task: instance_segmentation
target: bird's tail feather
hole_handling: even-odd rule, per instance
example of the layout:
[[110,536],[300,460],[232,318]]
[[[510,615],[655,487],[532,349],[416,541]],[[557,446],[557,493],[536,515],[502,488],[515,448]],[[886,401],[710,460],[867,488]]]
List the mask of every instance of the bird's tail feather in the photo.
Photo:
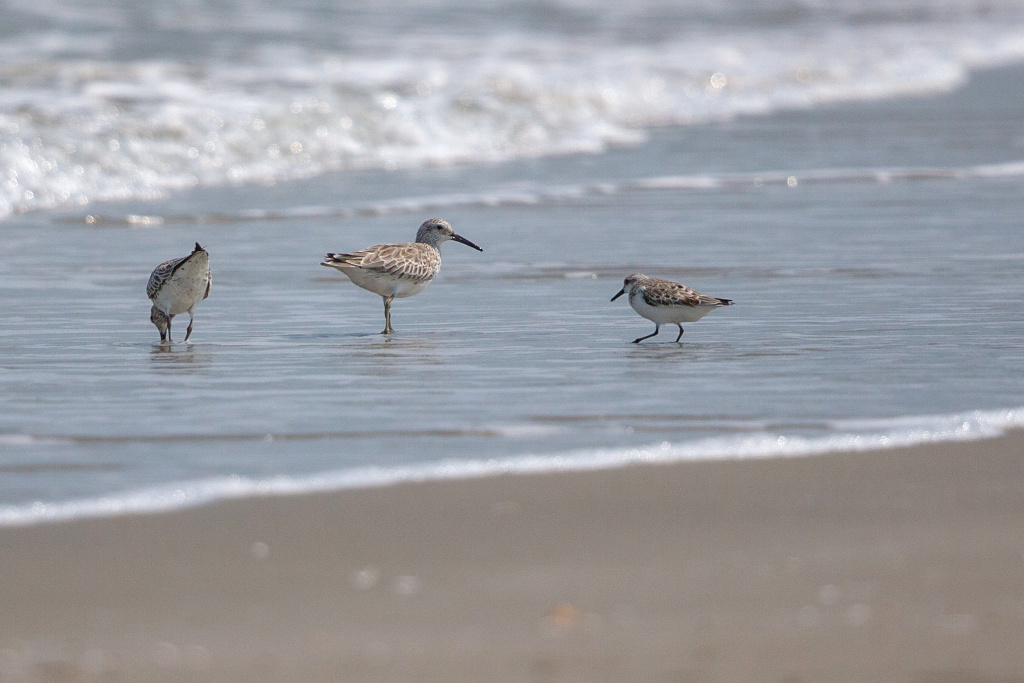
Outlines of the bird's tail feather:
[[350,262],[354,255],[346,253],[328,253],[320,265],[335,268],[354,265]]

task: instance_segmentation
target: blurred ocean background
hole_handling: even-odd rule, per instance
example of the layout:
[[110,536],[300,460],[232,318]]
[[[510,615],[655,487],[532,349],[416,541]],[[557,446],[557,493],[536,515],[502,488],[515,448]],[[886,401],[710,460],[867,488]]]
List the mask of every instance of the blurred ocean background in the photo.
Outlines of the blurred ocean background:
[[[1024,5],[1018,0],[713,0],[682,2],[407,0],[354,6],[315,0],[0,0],[0,524],[155,511],[235,496],[279,494],[410,480],[706,458],[779,457],[988,436],[1024,424]],[[412,239],[420,222],[437,214],[486,251],[445,244],[443,273],[424,293],[393,306],[394,337],[384,339],[382,301],[317,264],[324,253]],[[197,240],[211,252],[214,290],[197,311],[193,344],[159,347],[144,289],[150,272],[160,261],[187,254]],[[680,345],[671,330],[636,347],[628,342],[652,329],[621,300],[609,303],[628,273],[640,270],[737,303],[689,326]]]

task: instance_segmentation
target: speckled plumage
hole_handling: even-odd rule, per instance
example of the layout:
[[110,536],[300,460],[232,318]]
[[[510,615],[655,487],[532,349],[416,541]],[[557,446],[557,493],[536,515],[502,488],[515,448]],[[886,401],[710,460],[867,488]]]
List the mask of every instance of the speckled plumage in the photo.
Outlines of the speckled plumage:
[[439,249],[440,244],[449,240],[459,241],[480,251],[480,247],[455,233],[446,221],[437,218],[425,221],[418,230],[416,242],[376,245],[359,251],[347,253],[329,253],[321,265],[334,268],[344,273],[356,285],[380,295],[384,299],[386,324],[383,334],[389,334],[393,332],[390,322],[390,307],[394,298],[410,297],[422,291],[440,271],[441,261]]
[[196,242],[194,251],[189,255],[163,262],[154,269],[147,283],[147,295],[153,303],[149,320],[160,330],[161,342],[171,342],[171,322],[175,315],[188,312],[191,318],[184,341],[189,340],[193,327],[195,305],[208,297],[212,287],[212,276],[209,265],[209,253]]
[[670,281],[649,277],[639,273],[634,273],[625,278],[623,287],[611,300],[615,300],[623,294],[628,294],[631,307],[638,313],[656,324],[655,333],[634,340],[634,344],[657,335],[661,324],[676,324],[679,328],[679,334],[675,341],[679,342],[683,333],[682,322],[695,322],[716,308],[732,305],[734,301],[704,295],[684,285]]
[[[420,243],[400,243],[377,245],[356,252],[337,254],[328,254],[324,264],[344,271],[347,267],[390,277],[400,282],[405,281],[413,283],[427,283],[440,272],[441,261],[439,250],[431,245]],[[371,290],[383,296],[383,292]],[[400,299],[403,294],[395,293]]]

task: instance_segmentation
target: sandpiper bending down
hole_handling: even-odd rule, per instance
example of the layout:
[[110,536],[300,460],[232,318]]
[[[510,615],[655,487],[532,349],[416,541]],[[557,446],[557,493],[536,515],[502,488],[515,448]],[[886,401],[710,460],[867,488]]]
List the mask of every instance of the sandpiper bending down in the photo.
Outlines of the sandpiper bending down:
[[480,247],[455,233],[448,222],[434,218],[424,222],[418,230],[415,242],[377,245],[353,253],[329,253],[321,265],[336,268],[345,274],[358,286],[382,296],[385,310],[385,328],[381,334],[391,334],[390,309],[393,299],[409,297],[422,292],[440,270],[441,263],[438,245],[449,240],[455,240],[482,252]]
[[732,300],[706,296],[686,286],[670,281],[648,277],[639,273],[634,273],[625,278],[623,287],[610,301],[614,301],[620,296],[628,292],[630,305],[638,314],[656,323],[655,333],[634,339],[634,344],[658,334],[661,324],[676,324],[679,328],[679,334],[675,341],[679,342],[683,334],[682,322],[695,322],[716,308],[733,304]]
[[160,332],[161,342],[171,342],[171,321],[175,315],[186,312],[191,316],[184,341],[188,341],[193,328],[195,306],[209,295],[212,284],[212,277],[209,264],[209,254],[196,242],[194,251],[187,256],[166,261],[155,268],[148,281],[147,294],[153,303],[150,319]]

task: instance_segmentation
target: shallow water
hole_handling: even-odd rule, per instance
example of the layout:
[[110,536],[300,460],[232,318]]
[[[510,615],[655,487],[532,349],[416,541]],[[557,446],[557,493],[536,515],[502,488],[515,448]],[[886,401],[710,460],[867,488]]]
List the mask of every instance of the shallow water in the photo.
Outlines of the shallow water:
[[[979,72],[953,93],[811,109],[644,131],[648,142],[577,154],[484,163],[323,173],[287,183],[202,186],[157,198],[29,210],[0,223],[0,499],[7,522],[170,507],[222,497],[517,469],[623,465],[637,460],[765,456],[989,435],[1023,422],[1024,244],[1019,231],[1024,173],[1024,72],[1008,68]],[[323,253],[412,238],[420,221],[437,213],[485,249],[482,254],[453,243],[443,246],[443,273],[424,293],[393,307],[394,337],[382,337],[382,301],[317,263]],[[198,309],[192,345],[157,346],[143,291],[155,264],[188,252],[197,240],[211,252],[214,291]],[[653,330],[623,299],[610,303],[624,276],[639,269],[737,302],[688,327],[680,345],[672,328],[637,346],[628,342]],[[106,502],[66,507],[53,504],[87,498]]]

